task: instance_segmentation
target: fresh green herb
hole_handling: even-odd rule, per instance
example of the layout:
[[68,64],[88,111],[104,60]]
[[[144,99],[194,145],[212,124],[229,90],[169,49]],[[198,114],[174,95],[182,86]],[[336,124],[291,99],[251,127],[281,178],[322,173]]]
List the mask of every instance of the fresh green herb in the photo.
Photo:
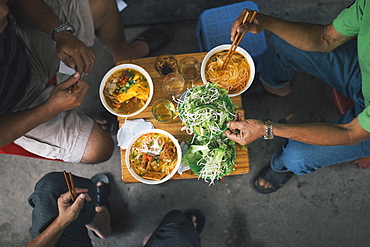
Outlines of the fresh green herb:
[[226,123],[234,119],[235,113],[235,105],[230,101],[227,90],[217,87],[215,84],[209,83],[202,86],[194,87],[188,90],[186,95],[180,100],[178,110],[181,118],[185,126],[184,128],[188,134],[195,134],[190,144],[188,149],[182,158],[182,162],[189,166],[197,175],[206,181],[210,180],[210,184],[214,184],[214,181],[232,172],[236,155],[235,146],[235,142],[229,140],[223,132],[226,130]]

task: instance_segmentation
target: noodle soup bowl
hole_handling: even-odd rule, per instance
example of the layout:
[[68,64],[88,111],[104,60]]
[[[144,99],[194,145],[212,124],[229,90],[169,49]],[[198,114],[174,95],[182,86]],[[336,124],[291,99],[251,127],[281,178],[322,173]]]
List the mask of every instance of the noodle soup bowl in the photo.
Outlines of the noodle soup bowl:
[[[245,86],[236,92],[228,93],[229,97],[232,97],[237,96],[241,94],[247,90],[251,85],[254,79],[255,75],[255,65],[253,60],[249,53],[244,49],[242,47],[238,46],[236,50],[238,53],[245,57],[246,60],[249,65],[249,76],[246,82],[245,81]],[[229,44],[223,44],[225,45],[220,45],[216,47],[215,47],[207,53],[202,62],[201,67],[201,77],[204,84],[205,84],[209,82],[207,79],[206,72],[207,63],[208,64],[212,56],[219,52],[224,51],[226,51],[226,55],[230,49],[231,45]],[[228,84],[233,83],[233,81],[229,81]]]
[[[178,170],[181,162],[182,153],[181,148],[177,139],[172,135],[166,131],[159,129],[149,129],[151,130],[146,130],[140,133],[132,139],[126,150],[125,159],[126,164],[127,168],[132,176],[137,180],[140,182],[151,185],[160,184],[165,182],[172,178]],[[170,173],[159,180],[148,179],[143,177],[143,176],[138,175],[133,168],[131,163],[131,159],[133,156],[133,147],[138,140],[146,134],[160,134],[166,136],[174,145],[176,149],[176,159],[177,159],[175,164],[174,167]],[[153,145],[150,143],[148,143],[148,146]]]
[[[121,64],[114,67],[108,71],[102,79],[100,84],[99,93],[100,99],[103,105],[106,109],[107,110],[114,115],[121,117],[131,117],[136,115],[140,113],[145,110],[150,103],[153,96],[154,88],[152,80],[150,76],[147,71],[143,68],[137,65],[133,64]],[[104,91],[108,85],[108,81],[111,77],[113,75],[120,72],[121,71],[128,70],[126,69],[130,69],[132,70],[140,73],[146,80],[148,85],[147,85],[149,92],[149,93],[148,97],[146,101],[140,108],[126,114],[121,113],[116,110],[112,106],[109,102],[109,99],[104,95]],[[137,97],[141,97],[138,94]]]

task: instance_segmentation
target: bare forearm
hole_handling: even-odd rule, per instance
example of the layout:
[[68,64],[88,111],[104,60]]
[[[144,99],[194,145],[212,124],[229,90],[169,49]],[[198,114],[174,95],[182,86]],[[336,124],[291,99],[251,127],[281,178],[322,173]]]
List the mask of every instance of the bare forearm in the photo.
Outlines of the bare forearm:
[[46,122],[54,117],[59,113],[52,109],[45,104],[42,104],[36,107],[26,110],[8,114],[2,115],[0,117],[0,146],[6,145],[11,142],[25,134],[42,123]]
[[61,222],[57,217],[39,236],[38,236],[26,245],[26,247],[31,247],[35,246],[40,247],[44,247],[55,246],[55,245],[59,239],[65,229],[68,225],[69,224]]
[[277,35],[292,45],[300,49],[308,51],[326,51],[327,47],[327,44],[324,38],[325,29],[325,25],[314,24],[295,22],[288,21],[270,16],[259,14],[259,18],[263,24],[264,29],[266,29]]
[[44,1],[40,0],[15,0],[10,7],[11,13],[22,23],[40,30],[50,35],[53,29],[61,24],[61,22],[59,19],[52,11]]
[[[281,124],[275,123],[273,129],[274,135],[298,141],[309,144],[316,145],[328,146],[345,145],[353,145],[370,137],[369,133],[364,130],[358,125],[356,129],[350,128],[349,124],[345,125],[339,124],[333,124],[323,123],[291,125],[285,124]],[[359,128],[363,130],[357,129]]]

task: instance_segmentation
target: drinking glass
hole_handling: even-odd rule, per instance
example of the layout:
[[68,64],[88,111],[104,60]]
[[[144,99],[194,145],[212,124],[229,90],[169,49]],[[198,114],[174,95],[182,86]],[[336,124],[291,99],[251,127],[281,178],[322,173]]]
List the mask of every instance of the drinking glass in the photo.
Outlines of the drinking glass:
[[165,53],[160,55],[156,58],[154,66],[156,70],[161,76],[165,76],[170,73],[175,72],[177,72],[178,64],[178,63],[175,57],[172,55],[168,53]]
[[180,61],[178,66],[179,72],[184,78],[186,81],[192,84],[195,80],[199,78],[200,74],[200,63],[196,58],[192,57],[185,57]]
[[170,100],[164,99],[160,99],[156,101],[155,101],[152,107],[152,114],[155,119],[160,122],[167,122],[173,119],[176,115],[176,109],[174,105]]
[[162,87],[165,92],[170,95],[174,99],[177,97],[181,96],[181,94],[185,91],[186,87],[185,80],[180,74],[176,72],[172,72],[172,73],[167,74],[164,78],[162,82]]

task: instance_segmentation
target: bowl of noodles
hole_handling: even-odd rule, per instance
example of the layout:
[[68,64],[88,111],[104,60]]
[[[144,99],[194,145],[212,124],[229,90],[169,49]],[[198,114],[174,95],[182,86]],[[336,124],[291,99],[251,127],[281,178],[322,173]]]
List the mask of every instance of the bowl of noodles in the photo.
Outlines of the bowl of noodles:
[[107,72],[101,81],[99,92],[101,101],[104,107],[111,113],[117,116],[124,117],[130,117],[138,114],[144,110],[149,104],[152,98],[154,89],[152,80],[149,74],[140,66],[133,64],[123,64],[116,66]]
[[131,175],[140,182],[153,185],[162,183],[170,179],[177,171],[180,165],[182,154],[180,146],[176,138],[166,131],[159,129],[150,129],[142,132],[132,139],[126,150],[125,161],[126,161],[126,165]]
[[246,91],[251,85],[253,81],[255,74],[255,66],[252,58],[248,52],[242,48],[238,47],[224,70],[221,69],[222,65],[226,58],[231,45],[221,45],[214,48],[207,53],[203,60],[201,67],[201,77],[204,84],[209,83],[207,82],[214,83],[221,88],[225,88],[228,92],[229,97],[231,97],[239,95]]

